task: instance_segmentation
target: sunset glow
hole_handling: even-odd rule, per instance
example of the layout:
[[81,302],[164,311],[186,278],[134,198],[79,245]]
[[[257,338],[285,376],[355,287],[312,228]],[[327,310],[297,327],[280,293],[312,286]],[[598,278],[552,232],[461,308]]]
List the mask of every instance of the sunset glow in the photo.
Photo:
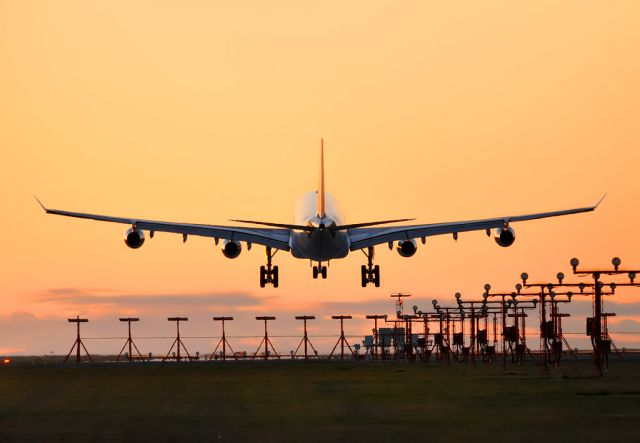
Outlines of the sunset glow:
[[[638,150],[640,87],[639,2],[592,3],[575,1],[557,4],[493,2],[450,4],[369,2],[189,2],[30,2],[0,1],[0,181],[2,262],[0,268],[0,355],[67,353],[75,333],[65,319],[79,315],[91,319],[82,327],[89,338],[114,337],[90,342],[90,351],[117,352],[125,332],[118,316],[140,316],[134,332],[145,337],[170,336],[174,330],[165,317],[179,315],[191,318],[184,326],[186,336],[217,336],[213,315],[234,315],[227,332],[240,350],[254,351],[263,327],[255,315],[276,315],[272,335],[301,335],[302,326],[293,315],[317,315],[308,332],[320,349],[331,350],[335,337],[314,338],[338,333],[332,314],[354,315],[345,325],[351,335],[367,335],[373,326],[363,315],[394,312],[390,292],[412,292],[411,303],[426,308],[434,298],[451,303],[455,292],[478,298],[486,281],[499,290],[511,290],[524,270],[535,280],[550,279],[560,270],[570,275],[569,258],[576,256],[587,266],[608,266],[613,255],[621,257],[624,265],[640,267]],[[609,195],[594,213],[513,224],[518,238],[511,248],[500,248],[481,231],[428,238],[413,258],[403,258],[383,245],[375,250],[382,272],[380,288],[361,288],[359,268],[367,259],[358,251],[330,263],[328,280],[312,280],[309,264],[280,251],[273,260],[280,268],[280,288],[258,287],[258,268],[265,263],[264,248],[256,245],[233,260],[226,259],[211,239],[158,233],[137,251],[123,245],[121,225],[45,215],[33,195],[52,208],[169,221],[230,225],[229,218],[291,223],[296,198],[318,186],[318,145],[323,137],[326,188],[343,206],[349,223],[415,217],[417,223],[454,221],[588,206]],[[619,315],[609,322],[618,346],[640,347],[640,290],[624,287],[605,303]],[[567,309],[566,331],[583,332],[589,300],[580,300]],[[148,339],[142,351],[165,352],[170,341]],[[212,351],[213,338],[188,342],[202,353]],[[300,338],[273,338],[285,354]],[[568,340],[586,347],[584,334]]]

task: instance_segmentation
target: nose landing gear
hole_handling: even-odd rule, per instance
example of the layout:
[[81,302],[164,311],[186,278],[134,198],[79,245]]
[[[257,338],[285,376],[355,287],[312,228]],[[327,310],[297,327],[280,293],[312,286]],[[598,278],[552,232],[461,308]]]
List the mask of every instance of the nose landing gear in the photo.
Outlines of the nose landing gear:
[[366,287],[370,283],[374,283],[375,287],[380,287],[380,269],[379,265],[373,265],[374,251],[374,247],[369,247],[366,252],[362,250],[368,260],[367,265],[361,265],[361,279],[362,287]]
[[264,288],[266,284],[272,284],[274,288],[277,288],[279,284],[279,277],[278,266],[272,266],[272,259],[277,251],[272,253],[271,247],[266,247],[267,265],[260,267],[260,287]]
[[326,279],[327,277],[327,267],[323,266],[321,262],[318,262],[318,265],[314,266],[313,267],[313,279],[317,279],[319,275],[323,278],[321,279]]

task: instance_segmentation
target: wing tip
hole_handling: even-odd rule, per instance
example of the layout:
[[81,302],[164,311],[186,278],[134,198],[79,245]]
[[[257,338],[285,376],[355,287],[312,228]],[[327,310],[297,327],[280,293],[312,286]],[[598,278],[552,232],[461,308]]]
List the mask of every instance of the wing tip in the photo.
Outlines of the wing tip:
[[609,193],[605,193],[600,199],[593,207],[593,209],[595,209],[599,207],[599,206],[607,196],[608,194]]
[[36,195],[33,195],[34,198],[43,210],[47,213],[49,212],[49,211],[40,200]]

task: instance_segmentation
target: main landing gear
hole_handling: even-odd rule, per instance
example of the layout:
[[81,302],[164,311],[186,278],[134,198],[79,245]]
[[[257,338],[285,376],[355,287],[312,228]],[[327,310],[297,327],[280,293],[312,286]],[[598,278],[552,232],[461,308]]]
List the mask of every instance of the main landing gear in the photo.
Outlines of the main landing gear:
[[361,273],[362,287],[366,287],[368,283],[374,283],[375,287],[380,287],[380,269],[379,265],[373,265],[374,251],[374,247],[368,247],[366,252],[362,250],[367,257],[368,261],[367,265],[361,265]]
[[260,267],[260,287],[264,288],[266,284],[272,284],[274,288],[277,288],[279,283],[279,277],[278,266],[272,266],[272,259],[277,251],[272,253],[271,247],[266,247],[267,265]]
[[323,266],[321,262],[318,262],[318,265],[314,266],[313,267],[313,279],[317,279],[319,275],[323,278],[321,279],[326,279],[327,277],[327,267]]

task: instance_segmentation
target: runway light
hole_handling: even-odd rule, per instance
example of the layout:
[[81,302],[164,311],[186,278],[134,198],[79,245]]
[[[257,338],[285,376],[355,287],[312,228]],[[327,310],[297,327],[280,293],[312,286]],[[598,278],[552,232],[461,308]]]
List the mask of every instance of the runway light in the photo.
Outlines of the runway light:
[[570,264],[572,267],[574,272],[575,272],[578,265],[579,265],[579,261],[577,257],[576,259],[575,257],[570,260]]
[[617,272],[622,260],[618,257],[614,257],[612,260],[612,264],[614,265],[614,268]]
[[522,279],[524,285],[526,285],[526,281],[527,281],[529,277],[527,273],[525,272],[524,271],[521,275],[521,279]]
[[3,358],[2,360],[2,364],[8,365],[9,363],[10,365],[11,360],[8,358]]

